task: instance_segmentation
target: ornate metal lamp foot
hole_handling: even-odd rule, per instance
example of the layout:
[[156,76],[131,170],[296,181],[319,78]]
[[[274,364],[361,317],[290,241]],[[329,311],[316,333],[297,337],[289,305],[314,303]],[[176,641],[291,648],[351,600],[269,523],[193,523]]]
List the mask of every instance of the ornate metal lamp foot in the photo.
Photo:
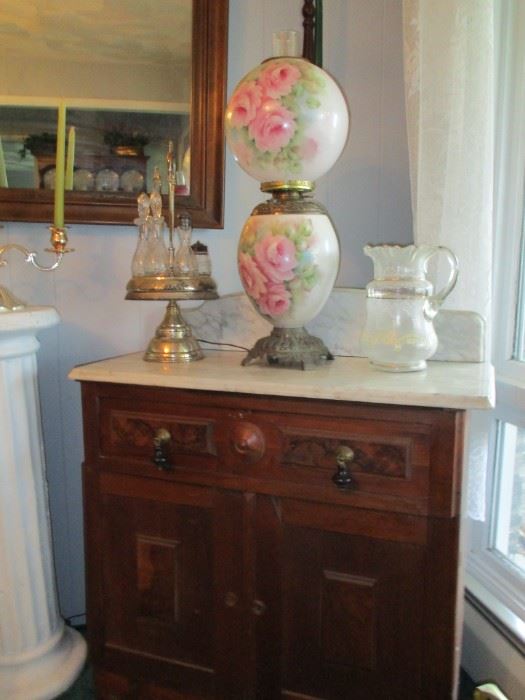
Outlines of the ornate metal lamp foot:
[[273,366],[305,369],[313,369],[334,358],[321,339],[311,335],[303,328],[279,328],[275,327],[269,336],[259,339],[242,362],[243,367],[260,359],[263,363]]
[[167,306],[166,312],[162,322],[157,329],[154,338],[151,340],[144,356],[144,360],[148,361],[176,363],[187,362],[203,359],[204,355],[199,343],[193,336],[191,327],[185,322],[176,301],[171,299]]

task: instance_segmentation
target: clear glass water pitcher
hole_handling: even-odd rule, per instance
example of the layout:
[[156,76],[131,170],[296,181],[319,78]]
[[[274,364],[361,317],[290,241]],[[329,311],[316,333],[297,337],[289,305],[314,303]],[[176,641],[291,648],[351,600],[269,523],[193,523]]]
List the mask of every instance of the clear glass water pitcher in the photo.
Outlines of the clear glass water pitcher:
[[[379,245],[375,246],[365,246],[364,253],[372,259],[374,264],[374,279],[366,286],[366,323],[361,339],[361,347],[373,366],[383,370],[398,372],[423,370],[426,366],[426,361],[436,352],[438,341],[434,328],[433,320],[444,300],[454,288],[458,273],[458,261],[453,252],[442,246],[419,246]],[[447,280],[442,289],[434,294],[433,284],[426,278],[429,259],[438,255],[444,257],[449,268]]]

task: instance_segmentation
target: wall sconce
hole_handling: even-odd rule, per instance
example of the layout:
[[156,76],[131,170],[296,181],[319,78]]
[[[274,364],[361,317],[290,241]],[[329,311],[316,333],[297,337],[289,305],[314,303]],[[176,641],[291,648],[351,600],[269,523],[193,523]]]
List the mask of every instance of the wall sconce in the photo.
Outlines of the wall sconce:
[[[60,104],[58,108],[55,172],[54,223],[49,227],[51,248],[46,249],[46,252],[54,253],[56,257],[55,262],[49,266],[41,265],[36,259],[37,253],[17,243],[10,243],[0,246],[0,267],[6,266],[7,262],[2,256],[10,250],[17,250],[23,254],[26,262],[30,263],[40,271],[51,271],[56,269],[60,264],[65,253],[73,251],[67,248],[68,239],[66,229],[64,225],[64,193],[66,184],[72,177],[74,158],[74,144],[75,136],[73,127],[70,131],[67,156],[68,166],[68,173],[66,173],[66,109],[64,104]],[[21,309],[28,305],[15,297],[7,288],[0,286],[0,312],[15,311]]]
[[[0,267],[7,266],[7,260],[3,259],[4,254],[11,250],[17,250],[24,255],[26,262],[30,263],[36,268],[41,271],[51,271],[56,269],[60,264],[65,253],[73,251],[67,248],[68,239],[65,227],[57,227],[53,225],[49,227],[51,233],[50,242],[52,247],[45,249],[48,252],[54,253],[56,257],[54,263],[48,266],[41,265],[35,257],[39,254],[35,251],[31,251],[26,247],[16,243],[10,243],[0,246]],[[0,285],[0,312],[13,311],[20,310],[28,305],[19,299],[5,287]]]

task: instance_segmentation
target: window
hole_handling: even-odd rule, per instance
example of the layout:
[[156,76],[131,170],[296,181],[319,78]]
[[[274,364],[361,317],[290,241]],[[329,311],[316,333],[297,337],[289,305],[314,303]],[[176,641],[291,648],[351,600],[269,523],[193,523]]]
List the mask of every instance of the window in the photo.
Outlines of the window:
[[495,479],[495,489],[492,522],[493,526],[490,541],[491,547],[498,556],[502,557],[504,564],[511,569],[515,569],[515,575],[519,577],[525,576],[525,428],[508,422],[498,421],[496,430]]
[[514,0],[498,3],[497,67],[495,209],[495,282],[493,310],[493,359],[496,370],[496,409],[487,418],[490,440],[489,447],[485,522],[476,522],[472,527],[467,569],[467,586],[509,629],[514,640],[525,647],[525,225],[525,3]]

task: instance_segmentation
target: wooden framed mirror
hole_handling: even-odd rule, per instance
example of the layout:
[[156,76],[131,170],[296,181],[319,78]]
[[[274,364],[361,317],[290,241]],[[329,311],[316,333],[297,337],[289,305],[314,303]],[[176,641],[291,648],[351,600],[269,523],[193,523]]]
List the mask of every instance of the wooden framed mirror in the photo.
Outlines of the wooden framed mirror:
[[[195,228],[222,228],[223,219],[224,179],[224,147],[223,124],[226,85],[228,0],[158,0],[158,16],[153,16],[149,39],[157,54],[157,72],[165,70],[166,80],[175,79],[177,70],[159,61],[173,55],[171,43],[176,41],[186,28],[191,67],[179,68],[192,76],[190,81],[186,76],[187,96],[167,95],[168,89],[156,86],[156,93],[151,100],[140,93],[135,99],[102,91],[102,97],[84,97],[83,87],[68,97],[59,85],[52,96],[39,94],[39,84],[29,96],[18,89],[27,82],[29,72],[38,74],[38,60],[32,59],[35,70],[24,70],[22,57],[15,60],[10,83],[8,67],[0,81],[0,134],[3,144],[1,155],[7,166],[7,177],[0,187],[0,221],[52,222],[53,216],[53,189],[54,149],[46,155],[36,155],[36,142],[51,140],[56,132],[57,107],[60,102],[66,103],[68,124],[76,127],[75,182],[73,189],[65,193],[65,223],[131,224],[137,213],[136,198],[139,191],[149,189],[155,164],[164,175],[168,140],[174,140],[181,182],[177,189],[176,208],[190,212]],[[117,47],[102,46],[117,56],[123,78],[112,83],[120,89],[125,82],[140,88],[141,76],[137,58],[146,52],[147,34],[138,16],[128,16],[132,8],[142,12],[145,5],[151,10],[155,3],[121,1],[123,23],[114,14],[98,32],[103,40],[118,36]],[[83,24],[92,23],[93,4],[88,0],[71,0],[67,6],[53,4],[64,29],[73,28],[62,44],[64,55],[60,56],[60,43],[47,31],[43,38],[43,50],[53,54],[57,67],[76,65],[79,72],[86,71],[77,60],[81,50],[76,33]],[[17,3],[8,3],[0,12],[22,38],[24,31],[34,47],[34,37],[29,33],[39,24],[16,9]],[[113,70],[102,63],[94,45],[90,82],[103,84],[104,73]],[[164,26],[178,10],[186,12],[186,21],[178,31]],[[10,169],[10,158],[21,171],[23,165],[29,184],[19,182],[15,169]],[[130,150],[117,147],[131,134],[136,139]],[[133,35],[125,41],[121,38],[127,22]],[[131,51],[129,64],[122,60],[123,49]],[[48,27],[57,27],[57,18],[48,17]],[[9,46],[1,45],[5,56],[9,53]],[[163,193],[167,192],[166,180],[163,176]],[[17,50],[24,42],[17,39]],[[148,86],[157,81],[148,79]]]

